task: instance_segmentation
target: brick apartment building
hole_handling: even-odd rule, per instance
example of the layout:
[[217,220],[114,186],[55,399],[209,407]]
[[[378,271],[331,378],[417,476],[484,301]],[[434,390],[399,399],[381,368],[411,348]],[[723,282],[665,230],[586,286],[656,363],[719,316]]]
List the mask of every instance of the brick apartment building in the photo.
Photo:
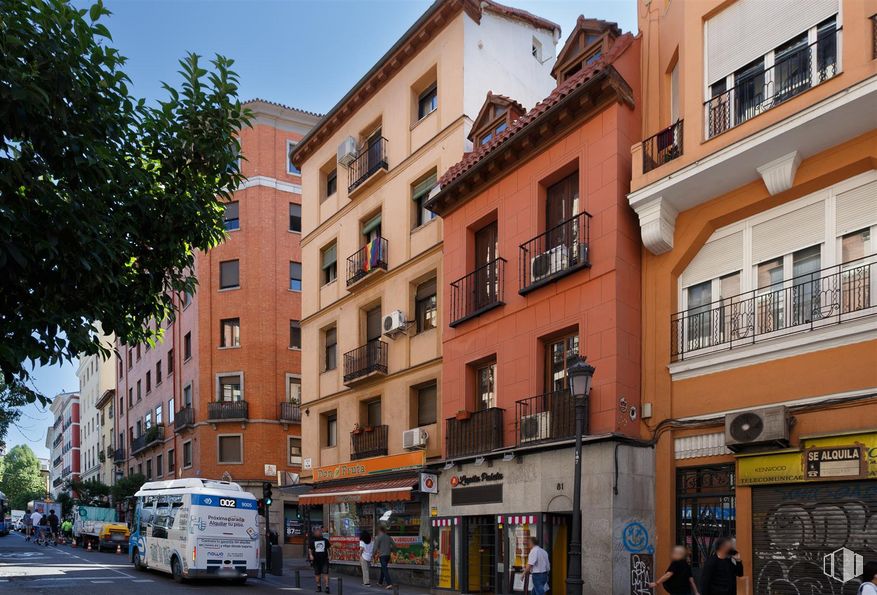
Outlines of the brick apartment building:
[[[165,340],[155,347],[118,345],[121,358],[117,375],[114,460],[123,474],[142,473],[149,480],[198,477],[232,480],[260,495],[263,480],[284,486],[295,481],[301,465],[300,410],[300,382],[301,198],[300,172],[289,161],[290,150],[318,120],[318,115],[261,100],[252,100],[245,104],[253,113],[252,127],[241,131],[242,170],[247,179],[225,208],[226,241],[208,252],[196,254],[197,293],[179,298],[177,319],[165,325]],[[281,536],[294,533],[298,517],[294,499],[286,503],[278,492],[270,521]]]

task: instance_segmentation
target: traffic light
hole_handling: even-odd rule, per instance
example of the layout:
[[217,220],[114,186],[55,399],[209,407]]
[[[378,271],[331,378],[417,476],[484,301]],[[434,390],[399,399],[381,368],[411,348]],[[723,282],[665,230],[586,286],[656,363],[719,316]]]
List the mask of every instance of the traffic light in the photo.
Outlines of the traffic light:
[[271,482],[263,482],[263,496],[264,504],[266,508],[271,506],[272,502],[272,486]]
[[265,507],[264,500],[262,499],[258,499],[257,502],[257,507],[258,515],[263,516],[265,516]]

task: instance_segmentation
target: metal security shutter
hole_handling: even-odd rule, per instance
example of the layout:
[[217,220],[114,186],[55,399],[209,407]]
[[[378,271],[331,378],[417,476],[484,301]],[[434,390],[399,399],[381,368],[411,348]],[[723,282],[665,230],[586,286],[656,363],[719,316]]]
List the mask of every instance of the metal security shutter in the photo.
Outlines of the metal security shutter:
[[809,205],[754,226],[752,234],[753,238],[752,259],[753,264],[757,264],[769,259],[791,253],[799,249],[822,243],[825,235],[825,204],[823,200]]
[[857,592],[858,578],[845,583],[825,575],[825,570],[841,579],[845,568],[848,574],[856,569],[856,553],[868,561],[877,558],[877,541],[874,536],[877,516],[877,481],[855,481],[756,487],[752,489],[753,582],[755,594],[788,593],[801,593],[825,595],[843,595]]
[[707,63],[707,84],[712,84],[771,51],[838,12],[838,0],[738,0],[710,19],[705,24]]
[[743,231],[716,239],[710,239],[688,265],[680,278],[682,288],[688,287],[695,284],[722,276],[729,273],[742,270],[743,266]]
[[838,236],[865,228],[877,224],[877,180],[839,194],[837,200],[836,232]]

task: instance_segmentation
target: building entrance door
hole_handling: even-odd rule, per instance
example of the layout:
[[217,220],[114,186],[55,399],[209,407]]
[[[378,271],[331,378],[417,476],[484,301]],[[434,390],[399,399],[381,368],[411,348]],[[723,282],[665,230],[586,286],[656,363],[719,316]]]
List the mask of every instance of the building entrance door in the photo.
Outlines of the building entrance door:
[[497,540],[497,525],[493,516],[464,517],[464,554],[465,560],[463,565],[465,575],[463,581],[465,588],[462,592],[473,593],[496,593],[496,588]]

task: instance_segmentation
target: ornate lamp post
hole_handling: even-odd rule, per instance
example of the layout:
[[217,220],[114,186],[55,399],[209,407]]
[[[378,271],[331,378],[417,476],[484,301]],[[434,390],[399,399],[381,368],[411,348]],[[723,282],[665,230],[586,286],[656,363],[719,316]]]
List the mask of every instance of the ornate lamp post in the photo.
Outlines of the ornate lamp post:
[[573,509],[573,524],[568,559],[568,576],[566,582],[566,595],[581,595],[583,590],[582,569],[581,522],[581,468],[582,436],[587,431],[588,403],[595,367],[587,363],[586,358],[579,355],[574,355],[567,361],[567,372],[570,390],[575,406],[575,459]]

